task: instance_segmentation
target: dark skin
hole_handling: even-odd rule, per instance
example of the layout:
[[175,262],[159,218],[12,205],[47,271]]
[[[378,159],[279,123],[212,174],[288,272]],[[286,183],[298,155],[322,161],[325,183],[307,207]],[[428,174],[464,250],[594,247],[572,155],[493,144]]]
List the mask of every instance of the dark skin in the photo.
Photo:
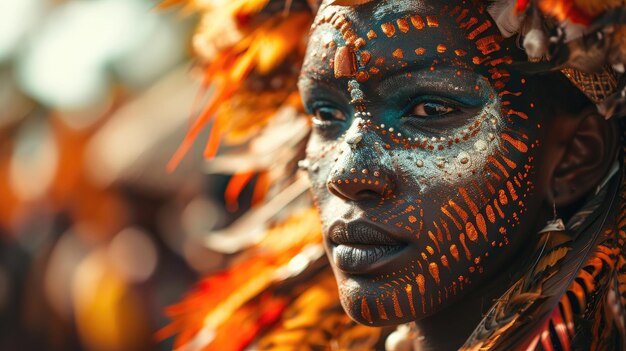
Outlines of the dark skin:
[[426,1],[384,1],[353,7],[322,5],[315,22],[299,85],[307,109],[313,116],[314,129],[307,152],[312,190],[323,221],[325,245],[338,282],[343,307],[354,320],[367,325],[384,326],[416,321],[430,348],[438,350],[458,349],[481,319],[482,315],[525,268],[540,229],[552,215],[552,202],[561,208],[577,203],[601,181],[615,158],[617,131],[588,105],[572,110],[548,97],[544,88],[547,77],[530,77],[510,68],[519,53],[512,41],[503,40],[487,12],[471,2],[430,0]]

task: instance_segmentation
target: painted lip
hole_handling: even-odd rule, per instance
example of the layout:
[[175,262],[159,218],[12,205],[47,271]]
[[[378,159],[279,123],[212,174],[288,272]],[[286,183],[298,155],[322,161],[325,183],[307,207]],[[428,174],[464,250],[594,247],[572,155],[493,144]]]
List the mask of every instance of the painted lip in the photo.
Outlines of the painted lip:
[[333,259],[337,267],[345,273],[362,274],[373,272],[394,259],[397,255],[408,247],[407,243],[396,238],[387,232],[370,223],[362,221],[354,221],[352,222],[337,222],[332,225],[329,231],[329,240],[331,244]]

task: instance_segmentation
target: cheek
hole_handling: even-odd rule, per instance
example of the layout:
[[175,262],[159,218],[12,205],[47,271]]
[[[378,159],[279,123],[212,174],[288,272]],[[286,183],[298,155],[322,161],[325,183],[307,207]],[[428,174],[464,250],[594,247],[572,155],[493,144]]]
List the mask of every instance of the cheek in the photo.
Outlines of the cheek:
[[323,215],[325,207],[319,205],[327,200],[331,195],[326,185],[328,179],[331,171],[336,162],[341,154],[339,141],[334,140],[330,141],[323,138],[314,132],[310,138],[307,146],[305,164],[311,184],[311,191],[314,197],[315,204],[320,209]]
[[499,102],[493,102],[486,107],[475,119],[472,123],[464,128],[455,131],[429,140],[423,139],[425,147],[421,149],[403,151],[399,153],[400,174],[404,174],[404,182],[409,183],[411,187],[416,187],[423,193],[429,192],[431,196],[440,192],[449,193],[460,185],[472,181],[485,173],[488,162],[501,148],[501,132],[504,128],[504,123],[499,111]]
[[480,261],[509,244],[509,236],[514,234],[527,210],[526,198],[532,191],[534,186],[530,178],[533,170],[533,151],[537,145],[531,138],[527,125],[522,124],[512,125],[509,115],[509,101],[491,103],[470,126],[459,132],[431,141],[431,146],[423,150],[400,151],[398,172],[401,185],[401,196],[409,202],[414,198],[420,199],[423,210],[419,221],[415,221],[415,217],[409,216],[398,218],[394,224],[398,226],[410,225],[409,232],[416,233],[417,245],[422,251],[423,265],[439,269],[444,267],[455,273],[448,277],[447,281],[465,280],[469,274],[485,271]]
[[[451,230],[449,251],[454,260],[445,260],[451,262],[453,275],[458,274],[457,279],[475,285],[501,269],[502,263],[514,256],[533,236],[532,230],[536,221],[536,213],[541,201],[535,193],[535,160],[540,144],[537,139],[539,125],[532,121],[534,117],[531,112],[521,112],[523,107],[531,104],[519,93],[501,92],[502,102],[498,110],[465,145],[459,145],[464,160],[468,160],[464,172],[458,172],[457,182],[450,180],[455,172],[446,172],[444,166],[439,179],[435,180],[431,194],[423,197],[434,199],[430,206],[431,214],[427,220],[432,224],[426,229],[434,232],[438,229],[436,223],[448,222]],[[449,169],[456,171],[459,167],[458,162]],[[488,147],[476,148],[477,143]]]

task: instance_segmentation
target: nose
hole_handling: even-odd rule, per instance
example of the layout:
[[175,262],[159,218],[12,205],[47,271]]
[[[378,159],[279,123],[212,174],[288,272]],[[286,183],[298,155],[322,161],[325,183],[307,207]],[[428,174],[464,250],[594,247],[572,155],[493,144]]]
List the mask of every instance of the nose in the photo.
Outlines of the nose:
[[383,149],[379,140],[373,131],[357,130],[347,134],[341,146],[340,154],[328,178],[327,187],[331,193],[347,201],[359,202],[369,200],[378,200],[386,198],[393,194],[395,187],[390,167],[391,159],[387,151]]

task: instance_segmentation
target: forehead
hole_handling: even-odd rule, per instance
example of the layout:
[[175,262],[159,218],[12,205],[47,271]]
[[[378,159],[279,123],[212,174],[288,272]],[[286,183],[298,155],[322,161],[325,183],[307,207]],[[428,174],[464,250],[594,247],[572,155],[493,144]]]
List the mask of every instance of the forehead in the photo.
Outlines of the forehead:
[[302,72],[303,76],[325,80],[344,76],[343,72],[337,72],[337,68],[356,71],[358,80],[365,81],[389,70],[425,68],[430,69],[438,65],[450,65],[472,70],[479,69],[485,59],[500,55],[502,37],[480,1],[397,0],[395,1],[375,1],[358,6],[341,6],[324,4],[319,11],[313,26],[304,66]]

